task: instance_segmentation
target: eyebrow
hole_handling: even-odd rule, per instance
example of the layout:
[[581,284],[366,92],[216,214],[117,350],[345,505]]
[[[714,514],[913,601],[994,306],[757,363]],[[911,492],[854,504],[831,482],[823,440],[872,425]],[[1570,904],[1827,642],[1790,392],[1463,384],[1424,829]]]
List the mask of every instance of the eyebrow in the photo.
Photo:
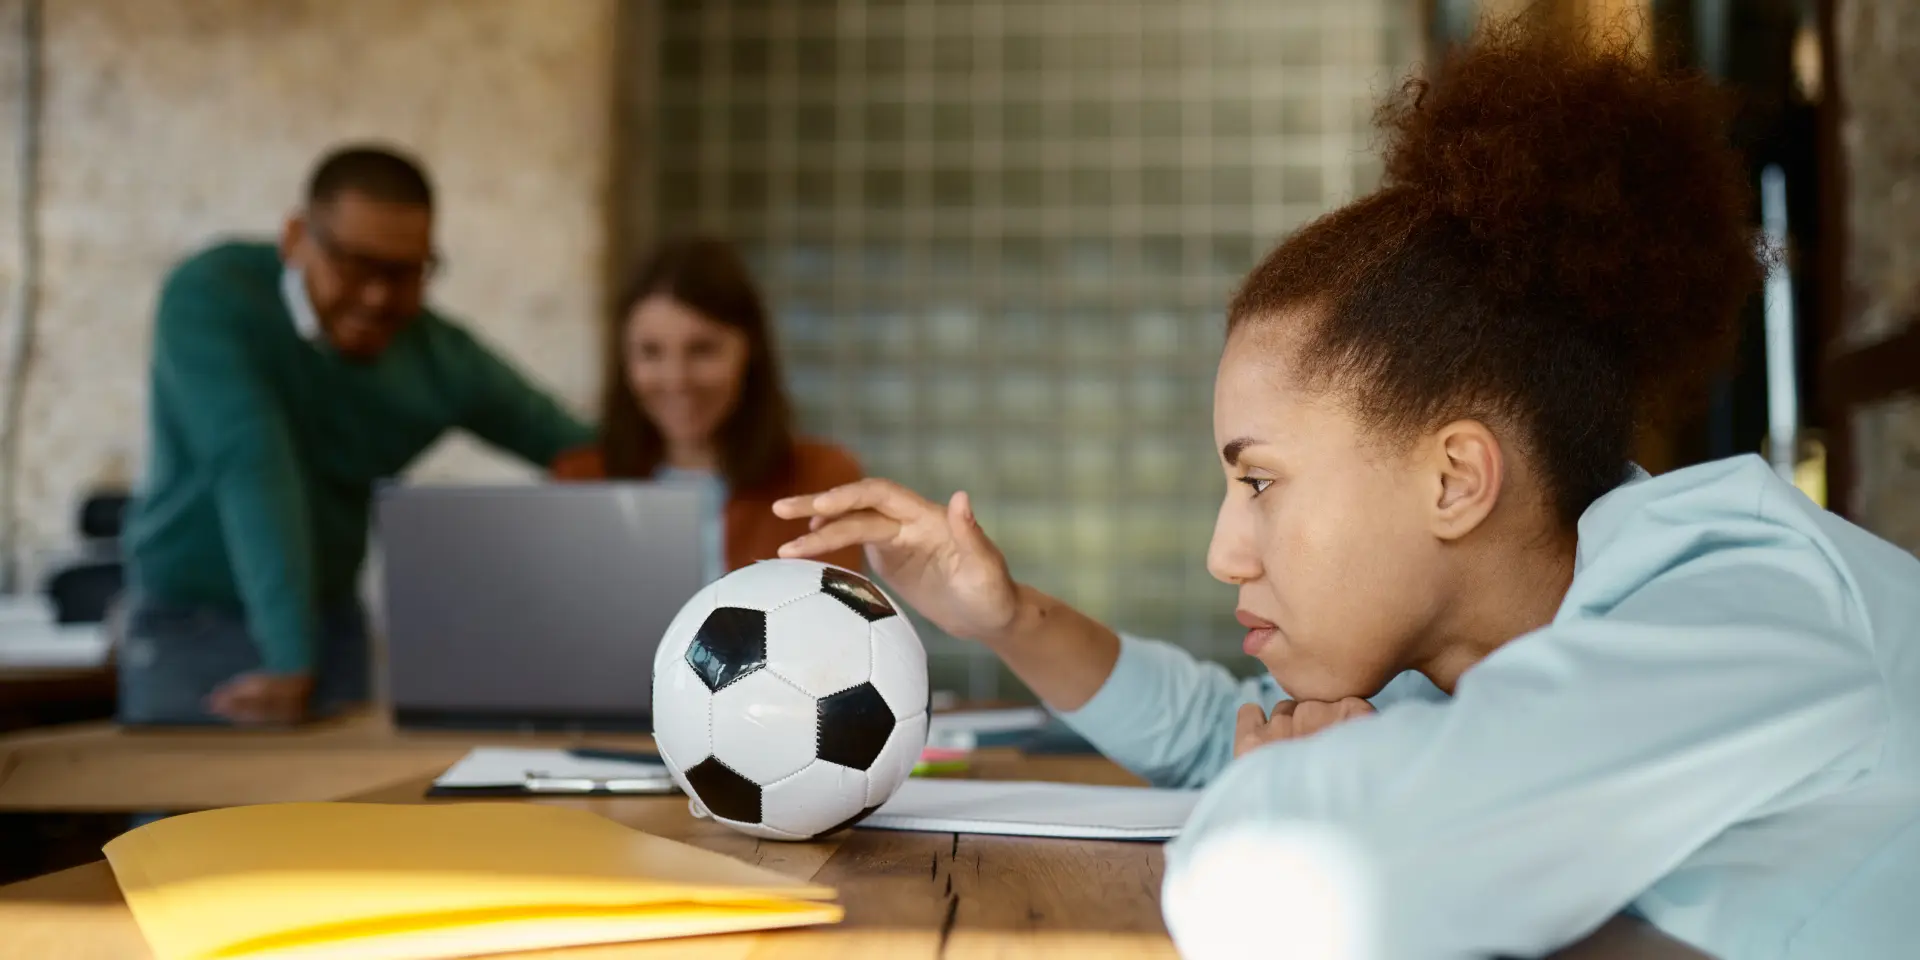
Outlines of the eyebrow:
[[1229,466],[1237,466],[1239,457],[1244,450],[1256,444],[1256,440],[1250,437],[1240,437],[1230,441],[1223,446],[1221,453],[1224,460]]

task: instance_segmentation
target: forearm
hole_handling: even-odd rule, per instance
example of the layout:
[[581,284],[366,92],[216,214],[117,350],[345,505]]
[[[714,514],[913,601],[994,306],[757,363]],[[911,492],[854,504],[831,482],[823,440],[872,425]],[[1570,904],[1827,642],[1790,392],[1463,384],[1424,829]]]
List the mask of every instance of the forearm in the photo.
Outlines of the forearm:
[[595,430],[574,417],[563,405],[516,369],[461,330],[453,338],[461,350],[460,389],[465,397],[462,426],[490,444],[541,468],[549,467],[560,454],[594,442]]
[[267,465],[248,464],[228,468],[220,480],[218,502],[223,534],[245,612],[248,632],[258,648],[266,671],[284,674],[309,672],[313,657],[313,608],[310,547],[302,525],[297,480]]
[[1120,642],[1115,632],[1059,600],[1021,584],[1017,612],[1011,624],[992,636],[979,638],[1013,673],[1049,706],[1060,711],[1075,711],[1091,700],[1108,679],[1119,656]]

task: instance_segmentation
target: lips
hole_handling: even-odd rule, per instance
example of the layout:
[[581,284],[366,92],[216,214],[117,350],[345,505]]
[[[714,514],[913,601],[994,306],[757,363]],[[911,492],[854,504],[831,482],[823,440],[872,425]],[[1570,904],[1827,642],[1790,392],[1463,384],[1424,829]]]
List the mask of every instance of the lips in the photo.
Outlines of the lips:
[[335,325],[335,336],[348,350],[376,348],[385,344],[390,338],[391,331],[377,320],[363,316],[350,314],[340,318]]
[[1243,641],[1243,652],[1250,656],[1257,656],[1271,642],[1277,631],[1276,625],[1245,610],[1236,610],[1236,621],[1249,629]]

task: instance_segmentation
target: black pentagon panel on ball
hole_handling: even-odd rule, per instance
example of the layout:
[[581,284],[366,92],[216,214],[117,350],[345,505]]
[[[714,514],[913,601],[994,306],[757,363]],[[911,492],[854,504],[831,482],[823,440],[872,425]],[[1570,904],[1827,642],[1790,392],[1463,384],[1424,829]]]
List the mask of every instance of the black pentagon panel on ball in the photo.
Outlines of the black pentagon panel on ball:
[[685,772],[685,777],[700,803],[714,816],[741,823],[756,824],[761,823],[762,795],[760,786],[725,765],[716,758],[710,757]]
[[839,823],[813,835],[810,839],[821,839],[849,828],[859,823],[879,808],[876,804],[863,809]]
[[818,700],[818,758],[854,769],[866,771],[880,754],[893,730],[897,720],[878,690],[868,682]]
[[763,667],[766,659],[766,615],[762,611],[733,607],[720,607],[712,612],[701,625],[687,648],[685,660],[710,690],[716,692],[738,679]]
[[862,577],[836,568],[826,568],[822,574],[821,590],[846,606],[869,622],[877,621],[898,614],[893,606],[874,584]]

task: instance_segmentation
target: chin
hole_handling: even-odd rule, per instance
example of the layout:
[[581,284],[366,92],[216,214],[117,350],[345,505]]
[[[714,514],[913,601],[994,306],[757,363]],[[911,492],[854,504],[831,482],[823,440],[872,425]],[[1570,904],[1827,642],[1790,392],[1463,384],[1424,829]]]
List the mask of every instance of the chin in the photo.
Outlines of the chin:
[[683,425],[678,425],[655,418],[654,423],[659,426],[662,438],[670,445],[695,447],[705,444],[714,436],[714,431]]
[[641,406],[644,413],[664,438],[675,443],[698,442],[710,436],[713,432],[705,417],[697,413],[690,413],[685,406],[675,404],[670,411],[642,401]]
[[343,345],[335,343],[335,349],[344,358],[351,362],[358,363],[371,363],[377,361],[386,350],[388,345],[384,343],[373,345]]
[[1356,684],[1322,670],[1304,668],[1296,663],[1276,663],[1263,659],[1262,661],[1283,691],[1292,699],[1303,701],[1335,702],[1350,697],[1368,697],[1378,690],[1364,691],[1365,684]]

